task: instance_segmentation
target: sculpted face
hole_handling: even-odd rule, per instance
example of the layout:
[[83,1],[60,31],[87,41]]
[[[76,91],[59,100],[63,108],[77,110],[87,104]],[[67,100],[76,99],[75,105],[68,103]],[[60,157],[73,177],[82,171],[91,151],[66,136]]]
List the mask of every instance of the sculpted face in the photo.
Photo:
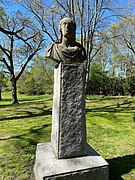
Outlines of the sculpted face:
[[60,29],[62,33],[62,37],[63,36],[68,39],[74,39],[75,33],[75,23],[69,18],[65,18],[61,20],[60,23]]

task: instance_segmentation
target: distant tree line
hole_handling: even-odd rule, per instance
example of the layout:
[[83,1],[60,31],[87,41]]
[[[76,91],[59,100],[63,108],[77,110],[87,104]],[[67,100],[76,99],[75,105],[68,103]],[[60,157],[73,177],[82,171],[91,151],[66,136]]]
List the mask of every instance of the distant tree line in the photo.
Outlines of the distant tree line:
[[[99,63],[94,61],[91,65],[91,69],[90,73],[87,87],[86,92],[87,95],[101,95],[110,96],[108,95],[115,96],[119,96],[128,95],[135,96],[135,73],[132,73],[132,76],[123,77],[117,76],[113,77],[111,76],[109,71],[102,71],[102,70]],[[19,93],[29,95],[53,94],[53,69],[54,65],[51,61],[47,62],[44,60],[42,56],[38,56],[34,59],[36,60],[35,62],[29,70],[28,69],[24,71],[18,82],[17,88]],[[1,94],[2,90],[7,91],[11,90],[11,88],[9,82],[10,81],[8,77],[5,77],[3,73],[1,72],[0,74],[0,78],[4,80],[0,82],[0,100],[2,100],[2,98]]]
[[107,95],[116,96],[121,96],[128,95],[135,96],[135,75],[129,76],[125,78],[126,77],[122,77],[118,76],[119,77],[113,77],[109,75],[109,72],[102,72],[100,67],[99,64],[95,64],[95,63],[91,65],[91,68],[90,77],[88,81],[88,84],[86,92],[89,95],[102,95],[109,96]]
[[[86,92],[89,95],[101,95],[110,96],[108,95],[115,96],[121,96],[128,95],[135,96],[135,73],[131,76],[124,77],[118,76],[112,77],[109,72],[110,71],[102,71],[99,63],[97,63],[93,62],[91,65],[91,69],[90,73],[87,87]],[[52,94],[53,94],[53,65],[47,67],[47,65],[44,66],[37,64],[36,65],[32,67],[30,71],[25,71],[18,82],[18,89],[19,93],[30,95]],[[45,67],[46,69],[43,68]]]

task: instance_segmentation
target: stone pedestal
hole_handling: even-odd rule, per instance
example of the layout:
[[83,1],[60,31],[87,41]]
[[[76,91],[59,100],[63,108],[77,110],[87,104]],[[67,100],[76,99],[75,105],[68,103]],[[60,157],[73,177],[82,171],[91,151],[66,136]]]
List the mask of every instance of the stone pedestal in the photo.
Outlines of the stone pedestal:
[[86,73],[85,65],[82,63],[70,64],[65,64],[63,63],[59,65],[59,66],[54,72],[54,92],[53,103],[52,126],[52,134],[51,141],[54,152],[57,158],[67,158],[71,157],[82,156],[86,154],[86,137],[85,104],[85,71]]
[[108,165],[106,161],[89,146],[86,142],[86,132],[85,109],[85,79],[86,71],[84,63],[68,64],[61,63],[57,69],[55,69],[54,80],[54,90],[53,105],[52,124],[52,128],[51,143],[43,143],[37,145],[36,158],[34,168],[35,180],[53,180],[58,179],[71,180],[108,180]]
[[107,162],[88,145],[87,146],[87,155],[82,157],[71,158],[65,159],[56,159],[55,155],[51,146],[51,143],[43,143],[37,145],[36,158],[36,162],[34,167],[35,179],[38,180],[108,180],[108,166]]

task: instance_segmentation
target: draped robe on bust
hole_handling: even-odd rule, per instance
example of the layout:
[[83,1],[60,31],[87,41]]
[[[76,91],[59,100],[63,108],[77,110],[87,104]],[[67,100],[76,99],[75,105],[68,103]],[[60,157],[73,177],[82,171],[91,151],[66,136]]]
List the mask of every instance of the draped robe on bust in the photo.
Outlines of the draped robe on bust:
[[48,58],[49,58],[59,63],[59,62],[70,63],[81,63],[85,61],[86,59],[86,54],[85,50],[82,45],[78,44],[80,43],[75,42],[73,47],[68,47],[64,46],[57,42],[54,42],[50,44],[47,49],[46,52],[45,56]]

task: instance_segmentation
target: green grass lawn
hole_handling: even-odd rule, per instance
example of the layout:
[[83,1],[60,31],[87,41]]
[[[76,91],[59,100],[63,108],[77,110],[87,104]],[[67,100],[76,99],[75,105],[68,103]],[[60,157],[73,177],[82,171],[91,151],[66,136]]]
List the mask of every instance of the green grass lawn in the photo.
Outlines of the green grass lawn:
[[[11,93],[7,92],[2,94],[3,100],[4,101],[0,101],[0,180],[33,180],[33,166],[35,159],[35,152],[37,143],[46,142],[50,142],[51,126],[52,100],[52,95],[32,96],[19,95],[19,105],[11,105]],[[134,134],[135,126],[135,98],[127,97],[87,96],[86,105],[87,138],[87,142],[101,155],[109,162],[110,170],[110,179],[118,180],[122,179],[127,180],[135,180],[135,132]]]

